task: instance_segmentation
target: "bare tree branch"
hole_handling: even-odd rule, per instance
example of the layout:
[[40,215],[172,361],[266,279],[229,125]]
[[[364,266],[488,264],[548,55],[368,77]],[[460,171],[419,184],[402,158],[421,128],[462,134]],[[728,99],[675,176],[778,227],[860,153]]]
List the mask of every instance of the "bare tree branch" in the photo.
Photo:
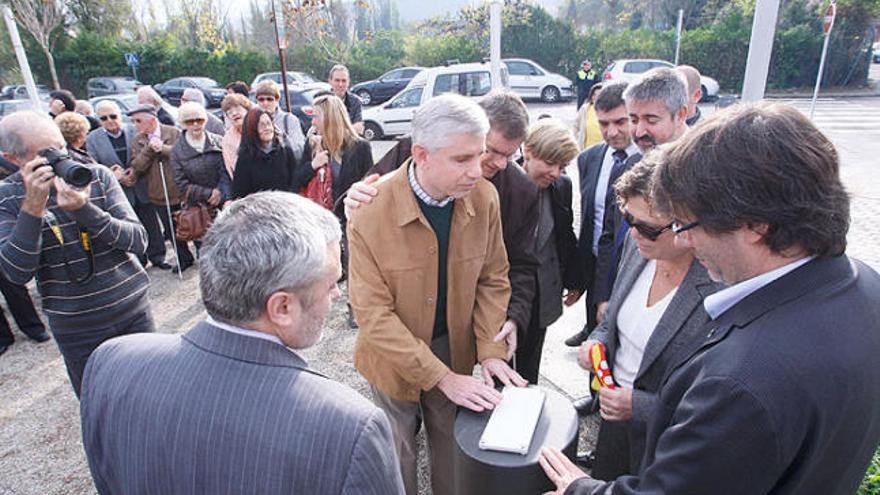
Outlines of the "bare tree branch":
[[55,39],[52,35],[53,31],[63,25],[65,16],[62,5],[56,0],[7,0],[17,22],[34,37],[46,56],[49,67],[53,85],[56,90],[60,88],[52,52]]

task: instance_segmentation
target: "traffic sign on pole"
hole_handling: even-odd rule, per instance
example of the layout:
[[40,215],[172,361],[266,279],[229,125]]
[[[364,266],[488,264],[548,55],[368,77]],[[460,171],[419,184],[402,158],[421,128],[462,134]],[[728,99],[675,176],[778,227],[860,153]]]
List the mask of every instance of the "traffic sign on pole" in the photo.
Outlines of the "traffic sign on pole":
[[125,54],[125,58],[127,65],[132,66],[138,66],[139,64],[138,57],[137,59],[137,54],[133,52],[130,52]]
[[828,46],[830,38],[830,33],[833,26],[836,15],[836,7],[835,0],[832,0],[825,12],[823,20],[824,42],[815,86],[810,108],[810,117],[812,120],[819,90],[821,83]]

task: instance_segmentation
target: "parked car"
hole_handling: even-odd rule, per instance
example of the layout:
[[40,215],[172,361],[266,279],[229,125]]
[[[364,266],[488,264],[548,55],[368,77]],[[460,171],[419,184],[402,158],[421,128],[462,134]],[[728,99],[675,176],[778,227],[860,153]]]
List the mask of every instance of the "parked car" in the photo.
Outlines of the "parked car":
[[880,63],[880,42],[877,42],[873,44],[872,48],[873,54],[872,58],[874,63]]
[[[103,100],[111,100],[117,104],[122,112],[122,121],[129,124],[130,119],[126,113],[138,106],[137,99],[137,95],[133,93],[125,93],[127,94],[109,95],[100,96],[89,99],[89,101],[93,107],[99,102]],[[164,100],[162,106],[176,121],[178,117],[178,109]]]
[[[416,109],[431,97],[450,92],[476,98],[486,95],[492,88],[492,79],[489,63],[466,63],[425,69],[414,77],[403,90],[386,103],[364,110],[363,115],[365,129],[364,137],[369,140],[379,139],[385,136],[403,135],[411,132],[412,117]],[[507,70],[502,64],[500,85],[506,88],[510,87]]]
[[[26,86],[24,85],[11,85],[5,86],[0,91],[0,100],[8,100],[29,99]],[[37,84],[36,89],[38,94],[38,98],[43,101],[48,101],[50,90],[45,85]]]
[[215,107],[220,105],[227,92],[215,80],[205,77],[180,77],[172,79],[160,84],[154,85],[154,89],[165,99],[169,102],[175,105],[179,105],[181,97],[185,89],[194,88],[201,90],[205,97],[207,107]]
[[134,93],[138,87],[143,85],[141,82],[131,77],[97,77],[88,79],[87,86],[87,97],[92,98],[97,96],[119,94],[130,93]]
[[[642,73],[655,68],[674,68],[675,66],[671,63],[666,61],[654,59],[621,59],[613,62],[605,69],[603,79],[607,81],[619,81],[617,80],[630,81],[635,79]],[[709,101],[717,99],[719,90],[719,84],[715,79],[701,74],[702,97],[701,101]]]
[[572,81],[564,76],[550,72],[531,60],[518,58],[501,59],[506,64],[509,74],[511,90],[515,92],[525,99],[539,99],[544,102],[549,103],[561,101],[568,101],[576,95]]
[[[305,90],[293,89],[288,89],[291,105],[291,112],[299,119],[304,134],[308,132],[315,113],[314,107],[312,105],[317,94],[328,91],[322,88],[314,88]],[[286,111],[286,99],[282,90],[282,96],[279,104],[279,108]],[[250,92],[250,99],[256,104],[255,90]]]
[[22,110],[35,110],[40,112],[49,113],[49,107],[47,103],[42,100],[36,108],[35,108],[32,102],[28,99],[20,99],[16,100],[6,100],[0,101],[0,117]]
[[[317,81],[314,77],[304,72],[290,71],[286,71],[288,85],[288,89],[308,90],[307,89],[331,90],[331,86],[326,82]],[[257,75],[251,83],[251,87],[253,90],[258,83],[266,79],[271,79],[281,86],[282,82],[281,72],[270,72]]]
[[419,73],[425,68],[419,67],[404,67],[388,71],[377,79],[359,83],[351,87],[350,91],[359,97],[364,105],[375,105],[386,101],[399,92]]

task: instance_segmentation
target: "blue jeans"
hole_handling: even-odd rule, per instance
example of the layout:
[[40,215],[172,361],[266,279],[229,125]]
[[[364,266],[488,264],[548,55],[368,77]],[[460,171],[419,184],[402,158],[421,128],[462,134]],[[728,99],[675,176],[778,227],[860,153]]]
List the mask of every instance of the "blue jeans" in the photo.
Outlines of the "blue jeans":
[[83,332],[79,332],[72,335],[56,335],[55,340],[64,359],[68,374],[76,396],[80,397],[81,387],[84,369],[91,354],[100,344],[112,338],[129,334],[155,332],[155,326],[149,310],[145,310],[124,321],[106,327]]

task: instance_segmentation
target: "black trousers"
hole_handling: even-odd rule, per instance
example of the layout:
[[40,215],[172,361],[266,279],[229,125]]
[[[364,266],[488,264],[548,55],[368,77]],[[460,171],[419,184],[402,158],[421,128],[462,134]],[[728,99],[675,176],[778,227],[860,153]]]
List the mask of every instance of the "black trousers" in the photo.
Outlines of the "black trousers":
[[163,262],[166,255],[166,248],[162,231],[157,214],[157,207],[151,203],[137,200],[133,206],[136,215],[147,231],[148,241],[146,256],[151,262],[156,263]]
[[[165,234],[165,239],[172,241],[175,231],[176,224],[172,225],[174,219],[168,218],[168,212],[165,205],[155,205],[156,210],[159,214]],[[176,243],[180,264],[192,264],[194,260],[194,256],[189,249],[187,242],[177,240]],[[171,205],[171,214],[181,209],[180,205]]]
[[[33,336],[45,331],[45,326],[37,314],[34,304],[26,287],[14,284],[0,275],[0,290],[5,298],[10,311],[20,330],[28,336]],[[15,341],[7,319],[0,309],[0,345],[10,345]]]
[[516,364],[515,369],[521,376],[533,384],[537,384],[542,353],[547,327],[539,327],[538,304],[533,304],[531,317],[527,329],[523,332],[521,331],[518,336],[518,343],[516,353]]
[[57,344],[65,362],[66,369],[76,396],[80,397],[83,375],[88,359],[98,346],[109,339],[120,336],[137,333],[155,332],[155,327],[150,311],[146,310],[118,323],[97,329],[69,334],[53,332]]
[[591,475],[594,478],[607,481],[611,481],[622,475],[629,474],[635,474],[630,466],[631,456],[631,427],[629,421],[618,422],[601,420],[595,452],[595,459]]

